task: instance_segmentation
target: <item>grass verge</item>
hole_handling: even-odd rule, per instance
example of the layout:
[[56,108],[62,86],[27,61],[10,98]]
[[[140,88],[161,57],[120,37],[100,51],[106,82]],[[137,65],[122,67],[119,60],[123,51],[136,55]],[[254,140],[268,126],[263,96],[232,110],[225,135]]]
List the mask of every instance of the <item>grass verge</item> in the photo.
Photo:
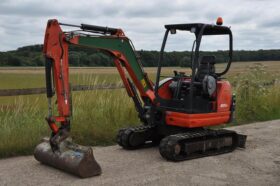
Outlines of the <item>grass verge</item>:
[[[100,90],[77,92],[73,93],[73,107],[72,136],[75,142],[85,145],[108,145],[115,143],[115,136],[118,129],[124,127],[138,124],[139,123],[133,102],[126,94],[123,88],[118,90]],[[41,138],[50,134],[46,121],[44,119],[47,114],[47,101],[44,95],[38,96],[25,96],[5,98],[7,100],[1,100],[0,111],[0,158],[18,155],[23,155],[32,154],[34,148],[39,142]],[[236,123],[231,125],[247,123],[257,121],[262,121],[276,119],[280,118],[280,86],[278,74],[270,74],[264,66],[259,64],[253,67],[246,73],[242,73],[233,77],[229,78],[233,86],[236,93]],[[77,78],[77,84],[84,84],[86,83],[91,85],[105,83],[111,80],[112,76],[108,75],[106,79],[82,75]],[[118,80],[114,79],[115,83]]]

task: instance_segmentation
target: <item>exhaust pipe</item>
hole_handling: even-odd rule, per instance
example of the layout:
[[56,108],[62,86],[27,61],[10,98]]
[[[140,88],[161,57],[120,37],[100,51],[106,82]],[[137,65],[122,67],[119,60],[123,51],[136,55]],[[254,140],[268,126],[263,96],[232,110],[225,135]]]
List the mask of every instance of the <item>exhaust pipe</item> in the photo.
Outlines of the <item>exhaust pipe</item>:
[[49,143],[49,138],[44,138],[41,143],[37,145],[34,152],[34,156],[36,160],[42,163],[64,171],[73,174],[82,178],[92,177],[95,176],[100,175],[102,171],[100,166],[97,162],[94,157],[92,148],[83,146],[73,143],[71,139],[68,138],[59,144],[59,152],[53,152]]

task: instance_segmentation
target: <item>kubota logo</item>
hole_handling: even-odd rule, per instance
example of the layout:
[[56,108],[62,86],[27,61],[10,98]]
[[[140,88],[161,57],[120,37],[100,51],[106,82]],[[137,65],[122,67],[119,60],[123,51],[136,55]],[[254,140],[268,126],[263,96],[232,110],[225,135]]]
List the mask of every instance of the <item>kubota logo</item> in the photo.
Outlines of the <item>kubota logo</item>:
[[220,104],[220,107],[223,108],[227,108],[228,106],[228,104]]

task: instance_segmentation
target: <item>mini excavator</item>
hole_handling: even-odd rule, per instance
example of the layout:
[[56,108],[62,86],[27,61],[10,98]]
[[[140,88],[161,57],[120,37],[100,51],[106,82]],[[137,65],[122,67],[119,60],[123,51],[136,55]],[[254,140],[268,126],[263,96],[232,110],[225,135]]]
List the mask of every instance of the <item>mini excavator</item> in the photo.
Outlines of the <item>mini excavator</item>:
[[[69,73],[68,50],[69,45],[76,45],[84,47],[97,49],[111,56],[123,82],[128,95],[133,101],[140,120],[142,124],[139,126],[120,129],[117,135],[117,143],[125,149],[136,149],[151,145],[159,145],[159,152],[164,159],[171,161],[180,161],[232,152],[237,148],[245,148],[246,135],[239,134],[234,131],[223,129],[213,129],[209,127],[231,122],[235,107],[235,102],[230,83],[222,77],[230,68],[232,60],[233,46],[233,37],[230,27],[222,26],[222,18],[218,17],[216,24],[206,24],[198,23],[165,25],[165,32],[161,48],[155,84],[151,81],[145,72],[130,40],[121,29],[84,24],[76,25],[60,23],[56,20],[49,20],[46,28],[43,52],[46,59],[45,66],[47,95],[49,108],[49,114],[46,120],[52,132],[50,138],[44,139],[35,149],[34,156],[40,162],[68,172],[84,178],[102,174],[101,168],[94,158],[92,148],[79,145],[72,142],[70,135],[71,109],[71,89],[69,83]],[[195,38],[192,49],[190,63],[191,73],[173,71],[174,75],[166,77],[161,71],[164,58],[164,50],[169,34],[175,34],[179,31],[194,33]],[[222,72],[216,72],[215,67],[216,60],[214,56],[201,55],[200,48],[202,38],[211,35],[225,35],[229,37],[228,61]],[[56,92],[58,116],[53,116],[52,98]],[[74,27],[74,31],[63,31],[61,26]]]

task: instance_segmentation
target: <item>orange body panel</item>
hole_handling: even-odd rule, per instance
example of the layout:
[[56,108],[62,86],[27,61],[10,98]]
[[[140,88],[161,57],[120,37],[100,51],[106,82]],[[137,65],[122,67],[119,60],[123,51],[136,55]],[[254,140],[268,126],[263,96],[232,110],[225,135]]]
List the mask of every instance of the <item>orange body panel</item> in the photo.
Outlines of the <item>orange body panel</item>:
[[231,104],[232,100],[232,92],[230,84],[228,81],[220,81],[222,82],[218,82],[217,89],[217,112],[222,112],[229,111],[230,109]]
[[[184,113],[171,111],[166,111],[165,121],[167,125],[171,125],[176,126],[189,128],[202,127],[218,125],[229,122],[231,112],[230,109],[231,104],[232,100],[232,94],[231,87],[228,81],[218,81],[217,84],[217,101],[212,103],[214,103],[213,108],[216,108],[216,112],[209,113],[193,114]],[[172,81],[172,80],[166,82],[160,87],[159,92],[160,97],[164,99],[170,99],[172,98],[172,94],[170,90],[169,85]]]
[[169,86],[172,81],[173,80],[170,80],[168,81],[161,86],[158,91],[159,96],[163,99],[171,99],[172,97],[172,93],[169,87]]
[[175,112],[168,111],[167,110],[165,119],[167,124],[170,125],[182,127],[192,128],[199,127],[203,127],[217,125],[222,124],[228,122],[230,115],[230,111],[224,112],[211,113],[201,114],[190,114]]

